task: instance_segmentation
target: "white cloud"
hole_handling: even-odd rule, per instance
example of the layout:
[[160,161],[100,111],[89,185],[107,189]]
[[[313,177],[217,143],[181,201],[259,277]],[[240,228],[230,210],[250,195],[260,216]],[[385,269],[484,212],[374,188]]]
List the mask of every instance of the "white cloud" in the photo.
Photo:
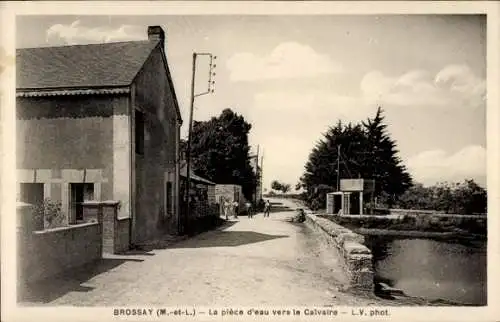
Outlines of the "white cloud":
[[251,53],[239,53],[235,54],[228,60],[226,65],[230,73],[230,79],[233,81],[253,81],[267,79],[310,77],[337,72],[341,70],[340,65],[331,60],[329,56],[318,53],[312,48],[308,46],[294,42],[287,42],[279,44],[270,54],[261,57]]
[[47,29],[46,34],[46,41],[49,42],[54,39],[57,40],[62,40],[69,44],[77,44],[83,42],[109,42],[122,41],[143,40],[147,39],[147,34],[143,27],[130,25],[122,25],[118,27],[96,27],[92,28],[81,25],[80,21],[76,20],[71,24],[63,25],[65,24],[56,24]]
[[408,159],[406,163],[410,172],[416,181],[426,185],[432,185],[440,181],[459,182],[471,178],[477,181],[478,184],[485,185],[486,171],[486,150],[483,146],[468,146],[453,154],[448,154],[442,150],[433,150],[425,151]]
[[466,65],[450,65],[445,67],[435,75],[431,75],[429,72],[421,70],[412,70],[398,77],[387,76],[379,71],[373,71],[366,74],[361,81],[361,89],[363,97],[366,101],[405,107],[409,106],[428,107],[476,107],[484,104],[486,89],[486,81],[476,76],[470,68]]
[[334,93],[318,90],[291,91],[271,91],[261,92],[255,95],[253,104],[247,113],[249,121],[253,124],[250,141],[263,143],[266,152],[264,185],[268,187],[272,180],[280,180],[295,185],[304,171],[304,166],[316,141],[320,139],[329,126],[333,125],[340,119],[347,121],[357,121],[375,113],[375,106],[365,106],[363,101],[355,97],[338,95]]
[[[254,127],[252,136],[253,142],[264,142],[267,149],[274,151],[266,160],[268,170],[285,181],[296,181],[303,172],[303,167],[314,144],[326,130],[328,126],[334,125],[338,119],[357,122],[374,115],[377,105],[367,98],[367,92],[371,91],[372,98],[377,92],[390,94],[391,104],[398,103],[402,106],[415,107],[430,105],[431,107],[446,106],[451,103],[456,95],[438,88],[435,84],[433,75],[425,71],[413,70],[398,78],[388,79],[380,73],[372,73],[366,76],[361,84],[363,95],[357,96],[344,96],[326,90],[314,89],[271,91],[255,93],[253,106],[248,112]],[[479,183],[484,185],[486,160],[485,149],[480,146],[470,146],[450,156],[443,150],[426,151],[409,159],[407,164],[411,173],[417,181],[426,184],[433,184],[439,181],[461,181],[466,178],[473,178]],[[373,82],[377,79],[383,80],[380,82]],[[368,86],[370,83],[377,86]],[[475,87],[470,86],[473,92]],[[408,102],[409,97],[412,101]]]

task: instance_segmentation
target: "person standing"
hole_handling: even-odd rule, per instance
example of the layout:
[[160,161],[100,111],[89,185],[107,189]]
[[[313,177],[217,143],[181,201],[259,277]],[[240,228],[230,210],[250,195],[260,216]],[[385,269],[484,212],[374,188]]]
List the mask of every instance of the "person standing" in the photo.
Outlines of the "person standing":
[[264,217],[269,217],[270,212],[270,208],[271,206],[269,200],[266,200],[264,207]]
[[229,200],[224,200],[223,205],[224,212],[226,220],[228,220],[230,209],[231,211],[231,202],[230,204]]
[[238,217],[238,203],[235,199],[235,201],[233,201],[232,206],[232,211],[235,219],[239,218]]
[[246,211],[247,215],[248,218],[252,218],[253,216],[252,209],[252,205],[248,200],[245,204]]

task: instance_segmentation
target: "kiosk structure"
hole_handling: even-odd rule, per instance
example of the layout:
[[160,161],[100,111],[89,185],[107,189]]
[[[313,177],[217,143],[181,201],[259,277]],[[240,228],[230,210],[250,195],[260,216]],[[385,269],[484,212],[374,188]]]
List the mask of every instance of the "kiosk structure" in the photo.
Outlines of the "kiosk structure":
[[366,196],[373,202],[373,195],[375,188],[375,180],[359,179],[340,179],[340,191],[329,193],[327,195],[327,214],[336,214],[340,213],[345,215],[354,214],[362,215],[364,211],[364,200]]

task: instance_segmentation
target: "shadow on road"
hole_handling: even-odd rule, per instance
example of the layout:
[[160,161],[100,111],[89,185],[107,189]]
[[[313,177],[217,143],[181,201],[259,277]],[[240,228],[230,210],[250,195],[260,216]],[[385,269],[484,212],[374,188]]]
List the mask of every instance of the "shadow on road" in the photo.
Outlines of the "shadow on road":
[[[192,238],[204,232],[200,232],[200,233],[192,235],[185,235],[179,236],[167,235],[163,236],[156,240],[151,241],[140,245],[136,245],[134,249],[128,250],[119,254],[121,257],[142,255],[149,256],[153,256],[155,255],[154,251],[169,248],[183,248],[181,247],[176,247],[178,243],[185,241],[189,238]],[[238,221],[222,220],[222,224],[216,228],[208,231],[218,231],[226,229],[232,226]]]
[[171,248],[192,248],[215,247],[233,247],[265,241],[281,238],[286,238],[290,236],[286,235],[272,235],[249,231],[220,231],[198,237],[200,238],[187,240],[184,242],[173,245]]
[[56,276],[30,285],[21,286],[18,292],[17,300],[19,304],[28,306],[35,305],[46,304],[70,292],[88,292],[93,290],[93,287],[82,285],[93,277],[108,271],[118,266],[127,261],[143,262],[139,259],[117,259],[103,258],[97,262],[91,263]]

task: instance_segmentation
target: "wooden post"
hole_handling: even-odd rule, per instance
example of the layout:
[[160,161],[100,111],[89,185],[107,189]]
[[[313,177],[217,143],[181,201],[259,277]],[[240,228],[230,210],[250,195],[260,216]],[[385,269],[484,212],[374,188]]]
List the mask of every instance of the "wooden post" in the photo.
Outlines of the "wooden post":
[[360,215],[363,215],[363,193],[361,190],[359,193],[359,201],[360,211]]

